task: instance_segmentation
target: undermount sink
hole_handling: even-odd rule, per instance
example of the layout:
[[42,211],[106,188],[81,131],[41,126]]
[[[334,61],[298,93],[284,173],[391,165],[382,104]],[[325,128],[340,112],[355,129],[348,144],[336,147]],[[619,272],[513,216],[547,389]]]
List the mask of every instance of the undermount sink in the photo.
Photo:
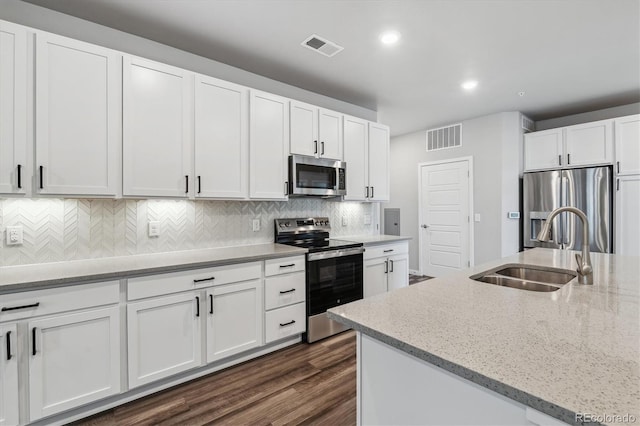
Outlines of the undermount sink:
[[532,291],[545,292],[549,292],[556,291],[578,276],[575,272],[568,270],[532,265],[516,264],[508,264],[499,266],[490,270],[471,276],[470,278],[477,281],[513,288]]

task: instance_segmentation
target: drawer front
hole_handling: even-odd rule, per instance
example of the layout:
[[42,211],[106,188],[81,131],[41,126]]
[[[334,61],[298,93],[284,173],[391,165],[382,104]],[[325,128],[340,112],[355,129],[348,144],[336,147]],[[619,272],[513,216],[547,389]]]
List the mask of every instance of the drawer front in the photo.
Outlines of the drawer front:
[[39,316],[105,305],[118,303],[120,291],[119,280],[87,284],[82,284],[35,291],[7,294],[0,296],[0,322],[17,320],[24,318]]
[[252,262],[252,263],[232,265],[171,273],[154,275],[129,279],[127,289],[127,300],[133,300],[181,292],[199,288],[225,284],[253,279],[260,278],[261,274],[261,262]]
[[365,247],[364,260],[380,257],[392,256],[392,255],[408,253],[408,242],[398,243],[390,244],[369,246]]
[[269,343],[289,336],[299,334],[306,331],[306,312],[305,303],[299,303],[288,307],[280,308],[265,313],[265,343]]
[[298,272],[279,276],[269,277],[265,279],[265,309],[268,310],[281,307],[286,306],[305,301],[305,272]]
[[265,261],[265,276],[270,276],[294,272],[305,271],[305,256],[296,256],[294,257],[290,257],[274,259],[270,259]]

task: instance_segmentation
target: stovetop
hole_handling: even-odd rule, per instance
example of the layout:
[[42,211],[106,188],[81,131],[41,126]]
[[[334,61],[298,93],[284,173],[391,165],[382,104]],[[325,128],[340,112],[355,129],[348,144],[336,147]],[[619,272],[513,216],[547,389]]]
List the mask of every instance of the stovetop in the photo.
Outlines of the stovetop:
[[274,223],[275,229],[275,243],[290,245],[303,248],[307,248],[310,252],[316,252],[364,246],[362,243],[329,238],[330,224],[328,217],[276,219]]

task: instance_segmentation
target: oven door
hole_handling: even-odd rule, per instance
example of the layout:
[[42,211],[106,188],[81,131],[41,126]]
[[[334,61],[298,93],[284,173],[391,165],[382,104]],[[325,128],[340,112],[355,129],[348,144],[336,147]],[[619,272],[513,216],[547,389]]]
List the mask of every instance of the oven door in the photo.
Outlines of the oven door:
[[307,271],[307,315],[311,316],[325,312],[327,309],[363,298],[363,249],[359,248],[314,253],[308,254]]
[[338,196],[346,194],[346,164],[340,161],[297,155],[292,155],[289,159],[289,172],[290,194],[297,195]]

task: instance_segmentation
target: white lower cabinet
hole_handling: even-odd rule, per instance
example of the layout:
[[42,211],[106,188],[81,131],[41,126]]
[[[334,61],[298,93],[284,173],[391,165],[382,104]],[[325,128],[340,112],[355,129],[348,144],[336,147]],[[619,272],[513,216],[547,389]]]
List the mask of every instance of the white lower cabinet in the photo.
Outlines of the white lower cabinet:
[[388,263],[386,258],[378,258],[376,259],[368,260],[364,262],[364,266],[363,283],[364,281],[363,297],[366,298],[379,294],[387,292],[387,273]]
[[266,261],[265,273],[266,277],[264,286],[265,290],[265,344],[301,333],[306,332],[306,280],[304,256],[285,258]]
[[15,323],[11,324],[0,325],[0,426],[13,426],[18,424],[19,420],[18,381],[18,365],[17,342],[17,325]]
[[300,303],[266,312],[265,317],[265,342],[268,343],[294,335],[302,333],[306,331],[306,310],[305,303]]
[[127,309],[129,387],[132,388],[200,366],[202,362],[201,355],[201,333],[202,291],[190,291],[184,293],[145,300],[128,304]]
[[380,245],[366,248],[363,267],[364,268],[363,281],[363,297],[365,298],[396,289],[408,286],[408,242],[401,242],[390,244]]
[[206,319],[207,362],[212,362],[262,345],[262,285],[261,280],[255,279],[250,281],[210,288],[206,293],[207,309]]
[[615,241],[615,253],[620,255],[635,256],[640,256],[640,226],[638,220],[640,216],[640,175],[629,175],[627,176],[618,176],[616,184],[616,206]]

